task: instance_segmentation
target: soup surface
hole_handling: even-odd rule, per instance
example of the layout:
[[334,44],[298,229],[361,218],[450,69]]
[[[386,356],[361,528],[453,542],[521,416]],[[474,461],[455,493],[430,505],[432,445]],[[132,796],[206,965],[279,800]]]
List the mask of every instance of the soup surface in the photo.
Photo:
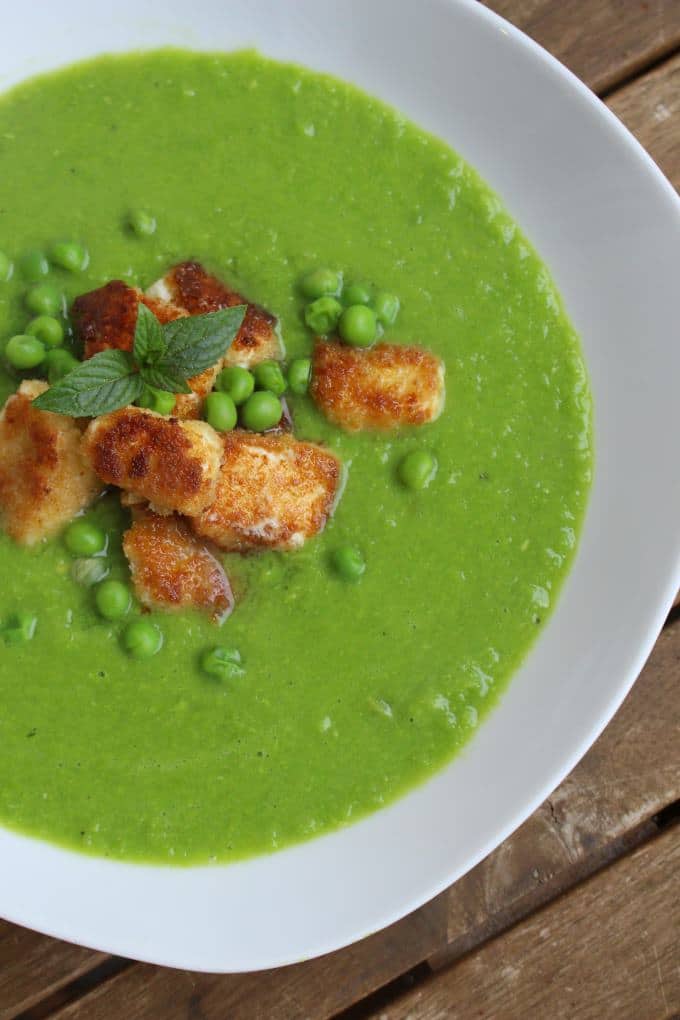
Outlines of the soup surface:
[[[165,636],[162,652],[143,663],[129,659],[120,643],[120,626],[97,617],[90,592],[70,579],[71,559],[60,538],[26,551],[0,535],[0,622],[18,609],[37,613],[34,640],[0,648],[0,823],[96,855],[172,863],[220,861],[272,850],[348,822],[385,804],[444,765],[474,732],[541,631],[574,554],[592,473],[590,395],[579,344],[546,268],[495,196],[461,157],[387,107],[345,83],[250,53],[223,55],[162,51],[96,60],[29,81],[0,100],[0,246],[19,264],[23,254],[67,237],[86,243],[91,261],[83,272],[51,271],[70,299],[115,277],[145,287],[178,261],[193,257],[279,317],[288,356],[307,355],[313,345],[297,283],[304,273],[323,264],[400,296],[401,314],[385,340],[420,343],[446,362],[447,396],[444,412],[434,424],[390,434],[342,433],[324,419],[307,396],[290,397],[297,436],[326,443],[347,465],[347,488],[325,532],[296,552],[223,557],[238,600],[221,629],[199,615],[154,615]],[[120,540],[128,518],[109,494],[88,515],[108,531],[111,577],[128,577]],[[0,290],[1,342],[26,327],[25,281],[17,268]],[[228,682],[213,681],[198,670],[199,653],[218,642],[240,649],[246,674]],[[400,484],[395,468],[416,447],[434,453],[439,473],[427,489],[414,493]],[[360,547],[368,568],[359,582],[349,585],[328,568],[331,550],[346,543]],[[137,238],[125,226],[130,211],[141,207],[157,218],[155,234]],[[2,366],[0,398],[17,388],[18,376]]]

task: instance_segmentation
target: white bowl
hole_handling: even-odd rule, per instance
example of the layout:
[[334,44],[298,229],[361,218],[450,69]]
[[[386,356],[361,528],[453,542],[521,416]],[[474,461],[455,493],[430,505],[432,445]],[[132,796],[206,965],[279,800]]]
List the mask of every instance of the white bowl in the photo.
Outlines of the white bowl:
[[296,0],[295,4],[270,0],[152,0],[118,0],[115,12],[86,0],[14,5],[3,20],[0,55],[3,86],[45,69],[97,53],[167,44],[225,50],[254,44],[265,53],[335,73],[380,96],[449,142],[491,182],[551,268],[584,345],[595,398],[596,476],[580,550],[553,617],[503,699],[461,756],[418,790],[350,828],[276,854],[224,867],[181,869],[139,866],[89,858],[0,830],[0,914],[23,925],[125,956],[200,970],[231,971],[270,967],[331,951],[386,925],[429,899],[477,863],[528,816],[567,774],[613,715],[643,664],[680,582],[680,481],[675,434],[680,357],[677,267],[680,263],[680,201],[637,142],[581,83],[529,39],[472,0]]

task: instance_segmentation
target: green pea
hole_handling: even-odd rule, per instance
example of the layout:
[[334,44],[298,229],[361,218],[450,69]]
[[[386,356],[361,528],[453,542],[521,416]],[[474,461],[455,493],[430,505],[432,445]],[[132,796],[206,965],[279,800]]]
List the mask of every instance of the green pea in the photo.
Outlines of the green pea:
[[63,302],[63,295],[57,287],[49,283],[37,284],[28,291],[25,297],[25,302],[30,311],[38,315],[42,315],[53,316],[62,310]]
[[226,366],[216,379],[216,388],[220,391],[228,394],[237,406],[243,404],[253,392],[255,385],[255,380],[251,372],[240,366]]
[[117,580],[109,579],[99,584],[95,592],[95,605],[100,615],[104,618],[111,621],[121,619],[127,614],[131,604],[131,596],[127,585]]
[[302,280],[300,286],[301,291],[304,296],[310,299],[314,299],[326,296],[337,296],[341,290],[342,282],[342,275],[336,271],[326,268],[318,268],[305,276]]
[[203,412],[205,418],[210,425],[219,432],[226,432],[231,430],[235,427],[238,416],[236,406],[232,398],[226,393],[215,391],[207,395],[204,403]]
[[356,305],[369,305],[371,302],[371,292],[368,286],[362,283],[351,283],[344,288],[342,294],[343,303],[347,306]]
[[45,365],[49,382],[53,384],[63,378],[81,363],[70,352],[62,348],[56,348],[47,351],[45,358]]
[[145,385],[142,394],[136,401],[136,405],[140,407],[150,409],[159,414],[166,416],[171,415],[175,407],[176,399],[175,394],[153,387]]
[[85,587],[90,587],[104,580],[110,571],[105,559],[92,557],[74,559],[71,568],[71,576],[74,582]]
[[331,562],[337,574],[344,580],[352,582],[358,581],[364,573],[366,568],[365,561],[361,553],[356,547],[348,546],[342,546],[335,549],[331,555]]
[[16,645],[25,643],[31,640],[34,636],[37,626],[37,618],[34,614],[24,611],[20,611],[11,615],[2,630],[3,637],[7,645]]
[[299,358],[292,361],[289,366],[288,373],[288,386],[293,393],[300,395],[306,393],[311,377],[312,362],[310,358]]
[[376,296],[373,302],[373,307],[378,321],[384,326],[390,326],[394,324],[400,309],[400,303],[399,299],[396,295],[386,292],[379,292]]
[[245,670],[241,664],[241,655],[237,649],[217,646],[206,651],[201,655],[200,662],[201,669],[207,674],[222,680],[235,679],[245,675]]
[[71,242],[66,241],[57,243],[50,248],[49,256],[50,260],[53,264],[72,272],[76,272],[83,271],[87,266],[89,262],[89,255],[85,247],[76,242]]
[[41,364],[45,359],[46,353],[44,345],[35,337],[24,334],[20,334],[10,338],[5,347],[5,358],[12,367],[19,370],[25,370],[33,368]]
[[328,295],[317,299],[307,306],[305,310],[305,321],[308,327],[320,336],[328,335],[334,331],[342,314],[342,307],[337,299]]
[[159,628],[148,620],[140,619],[128,624],[122,636],[122,642],[125,649],[131,657],[140,660],[150,658],[159,652],[163,644],[163,635]]
[[47,347],[54,348],[58,347],[63,343],[64,335],[64,330],[62,325],[59,320],[51,316],[45,315],[41,315],[31,320],[26,329],[26,334],[33,336],[40,340]]
[[438,465],[436,459],[430,452],[423,450],[413,450],[404,457],[398,467],[398,476],[403,485],[412,490],[421,490],[427,487],[436,475]]
[[152,215],[145,211],[141,210],[136,210],[131,213],[129,219],[129,225],[132,232],[138,237],[146,237],[154,234],[157,226],[156,220]]
[[339,334],[344,341],[352,346],[367,347],[374,343],[377,333],[377,321],[374,311],[369,307],[362,305],[352,305],[345,309],[340,318],[339,325]]
[[11,279],[13,271],[13,264],[9,257],[6,253],[0,251],[0,283],[8,282]]
[[287,384],[282,372],[281,367],[277,361],[268,360],[257,364],[253,369],[253,374],[255,381],[256,387],[261,390],[268,390],[280,397],[285,391]]
[[72,555],[80,557],[90,557],[105,551],[107,544],[106,534],[98,527],[85,519],[79,519],[70,524],[65,533],[64,539],[67,549]]
[[241,413],[243,425],[253,431],[263,431],[275,427],[280,421],[283,411],[280,399],[274,394],[265,390],[254,392],[243,405]]
[[44,253],[36,250],[28,252],[22,256],[19,262],[19,267],[22,275],[28,282],[35,282],[49,273],[49,263]]

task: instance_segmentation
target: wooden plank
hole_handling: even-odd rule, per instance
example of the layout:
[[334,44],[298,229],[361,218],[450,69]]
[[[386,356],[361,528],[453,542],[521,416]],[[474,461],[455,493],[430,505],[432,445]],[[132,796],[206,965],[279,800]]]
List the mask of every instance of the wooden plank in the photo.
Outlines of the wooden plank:
[[344,1009],[433,954],[461,954],[554,896],[655,827],[645,825],[652,815],[680,795],[680,623],[665,629],[634,691],[596,745],[545,806],[477,868],[425,907],[368,940],[318,960],[255,975],[203,976],[137,965],[56,1014],[55,1020],[106,1020],[121,1015],[133,1020],[159,1015],[165,1020],[183,1020],[193,1012],[204,1020],[250,1020],[254,1017],[282,1020],[310,1017],[320,1020]]
[[527,920],[379,1011],[380,1020],[447,1020],[502,1017],[507,1020],[549,1016],[552,1020],[600,1020],[603,1016],[626,1020],[673,1017],[680,1008],[680,830],[676,827],[622,859]]
[[98,965],[106,959],[106,955],[52,939],[0,920],[0,1020],[9,1020],[55,991]]
[[485,4],[523,30],[569,67],[574,73],[599,94],[609,90],[680,46],[680,4],[675,0],[608,0],[536,0],[487,0]]
[[[629,128],[652,156],[675,187],[680,190],[680,53],[654,71],[622,89],[610,98],[608,105]],[[680,14],[680,3],[676,3],[677,9]]]

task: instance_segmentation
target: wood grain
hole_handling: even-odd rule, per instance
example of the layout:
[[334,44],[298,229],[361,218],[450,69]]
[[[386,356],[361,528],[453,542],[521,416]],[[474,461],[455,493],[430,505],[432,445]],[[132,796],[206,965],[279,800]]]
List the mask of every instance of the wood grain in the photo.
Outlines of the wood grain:
[[8,1020],[36,1003],[62,986],[97,966],[105,959],[105,955],[46,937],[0,920],[0,1020]]
[[680,3],[674,0],[536,0],[487,0],[486,5],[527,33],[561,61],[598,93],[607,91],[671,52],[680,45]]
[[194,1017],[204,1020],[254,1020],[297,1020],[330,1017],[432,955],[440,962],[465,952],[550,899],[625,848],[657,829],[645,823],[661,808],[680,795],[680,623],[666,628],[635,688],[603,736],[551,799],[490,857],[441,896],[392,927],[356,945],[323,958],[279,970],[247,975],[201,976],[138,964],[55,1015],[55,1020],[105,1020],[124,1015],[131,1020],[153,1017],[176,1020]]
[[481,1020],[523,1020],[528,1017],[573,1020],[601,1020],[605,1017],[629,1020],[673,1017],[680,1008],[680,830],[676,827],[622,859],[499,938],[494,940],[373,1015],[383,1020],[469,1020],[472,1016]]
[[[634,134],[651,155],[675,187],[680,190],[680,53],[655,70],[615,93],[608,102],[609,106]],[[676,5],[680,13],[680,1]]]

